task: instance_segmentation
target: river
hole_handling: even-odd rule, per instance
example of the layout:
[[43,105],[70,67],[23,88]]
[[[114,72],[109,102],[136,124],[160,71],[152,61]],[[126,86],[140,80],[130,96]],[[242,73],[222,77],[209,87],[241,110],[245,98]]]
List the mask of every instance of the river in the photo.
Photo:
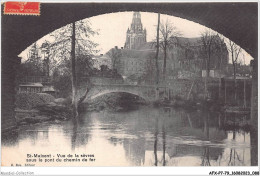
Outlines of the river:
[[[181,109],[165,108],[157,108],[149,106],[141,106],[137,109],[126,112],[111,112],[104,110],[100,112],[85,112],[80,115],[78,121],[55,121],[21,126],[10,136],[2,135],[2,165],[8,166],[17,164],[23,166],[27,163],[37,166],[249,166],[254,164],[252,161],[258,156],[252,155],[257,148],[254,143],[255,137],[248,131],[233,127],[226,124],[235,124],[237,120],[241,121],[245,121],[249,118],[248,116],[238,117],[231,115],[197,111],[189,112]],[[28,154],[39,154],[50,155],[52,160],[45,160],[41,162],[32,160],[25,160],[30,158]],[[63,155],[74,158],[75,154],[79,155],[84,154],[92,157],[79,157],[80,160],[87,159],[83,162],[64,160],[64,157],[59,160],[57,154]]]

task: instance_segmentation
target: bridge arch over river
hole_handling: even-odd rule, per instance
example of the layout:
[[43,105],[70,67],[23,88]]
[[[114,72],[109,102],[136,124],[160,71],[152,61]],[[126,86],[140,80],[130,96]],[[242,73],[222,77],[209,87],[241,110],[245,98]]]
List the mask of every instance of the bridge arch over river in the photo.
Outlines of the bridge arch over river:
[[[156,87],[153,85],[147,86],[149,85],[139,85],[121,84],[95,84],[90,90],[87,95],[83,103],[87,102],[87,101],[103,95],[115,92],[126,93],[132,94],[142,98],[143,99],[147,102],[151,102],[155,101],[157,97],[156,92]],[[83,96],[84,94],[84,90],[87,90],[83,88],[82,90],[78,92],[79,96],[79,98]],[[166,88],[160,87],[160,89],[164,89]]]

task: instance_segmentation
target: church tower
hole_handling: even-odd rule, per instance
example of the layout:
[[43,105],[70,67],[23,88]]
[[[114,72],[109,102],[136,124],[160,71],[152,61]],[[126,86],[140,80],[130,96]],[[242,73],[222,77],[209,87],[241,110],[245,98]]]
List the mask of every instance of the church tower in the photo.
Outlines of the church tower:
[[129,28],[128,28],[126,36],[126,40],[124,48],[129,49],[139,49],[139,47],[146,43],[146,29],[143,29],[143,26],[141,20],[141,16],[140,12],[134,12],[133,15],[132,23],[129,30]]

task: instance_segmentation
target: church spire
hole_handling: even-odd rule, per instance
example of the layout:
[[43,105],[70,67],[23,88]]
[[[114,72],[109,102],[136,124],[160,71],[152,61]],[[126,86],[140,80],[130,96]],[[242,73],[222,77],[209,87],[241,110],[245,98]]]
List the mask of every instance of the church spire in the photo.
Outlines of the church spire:
[[141,20],[141,16],[140,12],[135,12],[133,13],[132,22],[130,26],[130,30],[128,27],[126,40],[125,44],[125,48],[130,49],[137,49],[141,46],[146,42],[146,30],[143,30],[143,26]]
[[135,19],[136,21],[136,19],[140,20],[141,23],[141,16],[140,12],[134,12],[133,15],[133,23]]
[[133,15],[131,27],[131,31],[135,32],[142,31],[143,29],[142,27],[141,16],[140,12],[134,12]]

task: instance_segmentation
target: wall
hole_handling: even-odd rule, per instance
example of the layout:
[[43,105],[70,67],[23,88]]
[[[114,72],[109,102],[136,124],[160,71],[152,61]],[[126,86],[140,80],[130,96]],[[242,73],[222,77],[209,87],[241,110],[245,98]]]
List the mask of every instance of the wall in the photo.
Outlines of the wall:
[[123,84],[123,79],[121,78],[114,78],[98,77],[91,77],[89,78],[91,83],[94,84],[105,84],[103,85],[110,84]]

